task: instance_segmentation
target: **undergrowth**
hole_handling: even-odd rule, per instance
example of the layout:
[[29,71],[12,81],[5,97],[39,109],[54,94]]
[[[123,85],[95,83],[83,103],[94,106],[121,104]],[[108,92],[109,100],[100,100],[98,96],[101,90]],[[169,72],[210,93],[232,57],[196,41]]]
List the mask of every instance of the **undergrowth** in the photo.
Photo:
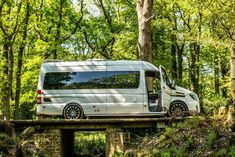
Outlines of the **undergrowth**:
[[75,134],[75,142],[74,140],[75,145],[74,148],[75,152],[75,156],[84,157],[91,157],[95,156],[100,157],[104,157],[105,155],[105,134],[100,132],[81,132]]
[[[137,145],[133,145],[128,148],[131,150],[132,154],[141,154],[141,156],[170,157],[187,157],[185,156],[199,157],[203,156],[222,157],[226,156],[231,157],[235,157],[235,141],[230,128],[224,125],[223,121],[219,119],[214,119],[207,117],[194,117],[179,123],[175,123],[168,127],[160,134],[158,133],[155,135],[143,138],[139,140]],[[125,156],[132,156],[131,153],[125,153]]]

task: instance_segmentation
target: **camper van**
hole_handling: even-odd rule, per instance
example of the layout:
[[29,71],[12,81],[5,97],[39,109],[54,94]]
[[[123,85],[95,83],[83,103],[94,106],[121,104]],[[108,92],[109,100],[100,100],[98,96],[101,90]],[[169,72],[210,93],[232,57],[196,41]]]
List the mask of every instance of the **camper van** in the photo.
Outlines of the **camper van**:
[[39,78],[37,94],[37,115],[62,116],[66,119],[77,119],[94,116],[163,116],[168,113],[170,114],[183,113],[189,111],[200,112],[199,99],[197,94],[187,89],[175,85],[173,81],[170,80],[163,66],[157,67],[150,63],[143,61],[123,61],[87,60],[88,61],[69,62],[57,61],[47,62],[42,64]]

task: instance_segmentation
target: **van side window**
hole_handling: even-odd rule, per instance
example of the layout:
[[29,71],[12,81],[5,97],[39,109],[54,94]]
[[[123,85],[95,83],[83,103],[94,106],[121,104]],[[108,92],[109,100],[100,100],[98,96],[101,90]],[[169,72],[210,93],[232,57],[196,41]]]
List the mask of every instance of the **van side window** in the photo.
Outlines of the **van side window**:
[[44,79],[43,89],[52,90],[74,89],[99,89],[112,88],[110,89],[119,88],[138,88],[139,86],[139,82],[140,76],[139,72],[133,71],[107,71],[109,72],[103,71],[96,72],[92,71],[94,72],[54,72],[46,73]]
[[138,88],[139,86],[140,73],[137,71],[108,71],[107,74],[107,78],[108,88]]
[[52,72],[50,73],[46,73],[45,75],[43,88],[46,89],[70,89],[96,89],[105,88],[106,86],[105,84],[106,72]]

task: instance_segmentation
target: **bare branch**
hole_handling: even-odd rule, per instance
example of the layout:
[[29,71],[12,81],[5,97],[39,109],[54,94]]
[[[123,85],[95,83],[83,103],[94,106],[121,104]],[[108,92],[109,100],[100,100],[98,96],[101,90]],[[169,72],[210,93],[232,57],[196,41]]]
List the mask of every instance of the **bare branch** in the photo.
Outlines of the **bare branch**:
[[225,33],[227,33],[227,34],[231,40],[235,41],[235,39],[232,32],[231,33],[230,29],[226,26],[225,25],[222,21],[223,20],[219,20],[224,29]]
[[93,51],[95,51],[94,47],[92,46],[88,39],[87,34],[85,31],[83,32],[85,39],[85,40],[88,45],[92,50]]
[[70,34],[70,35],[63,37],[62,37],[64,41],[68,40],[72,35],[76,33],[77,29],[79,26],[81,21],[82,21],[84,13],[83,12],[83,0],[81,2],[81,6],[80,13],[81,11],[81,16],[77,22],[75,23],[75,27],[74,28]]
[[182,10],[178,4],[179,3],[175,3],[178,9],[178,11],[180,14],[180,16],[184,23],[188,28],[190,31],[191,29],[191,27],[189,23],[190,23],[190,14],[187,20],[186,22],[186,18],[185,20],[184,16],[182,13]]
[[107,11],[104,6],[103,4],[103,0],[99,0],[100,4],[100,6],[104,15],[107,22],[110,28],[111,28],[112,24],[112,20],[108,13],[107,12]]
[[33,27],[34,29],[39,36],[40,39],[46,42],[48,42],[48,39],[42,35],[42,34],[39,30],[38,31],[34,25]]
[[102,51],[106,51],[105,50],[111,43],[115,42],[115,38],[113,36],[106,44],[106,45],[102,47]]

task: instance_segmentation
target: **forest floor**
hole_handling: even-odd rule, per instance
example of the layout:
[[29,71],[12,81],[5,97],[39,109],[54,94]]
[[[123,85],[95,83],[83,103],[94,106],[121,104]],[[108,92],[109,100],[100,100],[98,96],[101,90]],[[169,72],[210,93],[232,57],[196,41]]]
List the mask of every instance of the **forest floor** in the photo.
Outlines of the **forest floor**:
[[[231,127],[224,124],[225,121],[221,118],[215,118],[203,116],[197,116],[184,120],[183,122],[173,123],[165,129],[160,130],[141,132],[135,136],[131,135],[131,139],[129,143],[125,152],[116,153],[114,156],[117,157],[132,156],[155,157],[186,157],[186,156],[193,157],[235,157],[235,136]],[[10,137],[4,133],[0,133],[0,157],[11,156],[15,156],[15,150],[20,148],[22,155],[25,156],[31,155],[38,156],[43,156],[46,154],[37,154],[36,146],[35,146],[33,141],[28,138],[17,137],[16,139]],[[100,156],[104,156],[105,146],[105,136],[101,134],[94,138],[94,132],[92,136],[88,133],[83,134],[79,135],[86,139],[86,143],[81,144],[81,140],[77,146],[75,138],[75,152],[79,152],[81,154],[87,154],[84,156],[94,156],[98,154]],[[91,147],[96,150],[94,154],[90,154]],[[96,141],[90,141],[86,138],[93,139]],[[29,144],[25,145],[26,141]],[[235,128],[235,124],[234,126],[232,128]],[[89,155],[87,153],[89,151]]]
[[131,143],[129,149],[127,149],[126,154],[139,154],[140,156],[171,157],[184,157],[188,156],[193,157],[224,157],[226,156],[231,157],[235,157],[235,136],[232,131],[231,127],[226,126],[223,119],[219,118],[214,118],[201,116],[197,116],[178,123],[174,123],[163,131],[162,132],[150,135],[143,138],[136,138],[136,141]]

